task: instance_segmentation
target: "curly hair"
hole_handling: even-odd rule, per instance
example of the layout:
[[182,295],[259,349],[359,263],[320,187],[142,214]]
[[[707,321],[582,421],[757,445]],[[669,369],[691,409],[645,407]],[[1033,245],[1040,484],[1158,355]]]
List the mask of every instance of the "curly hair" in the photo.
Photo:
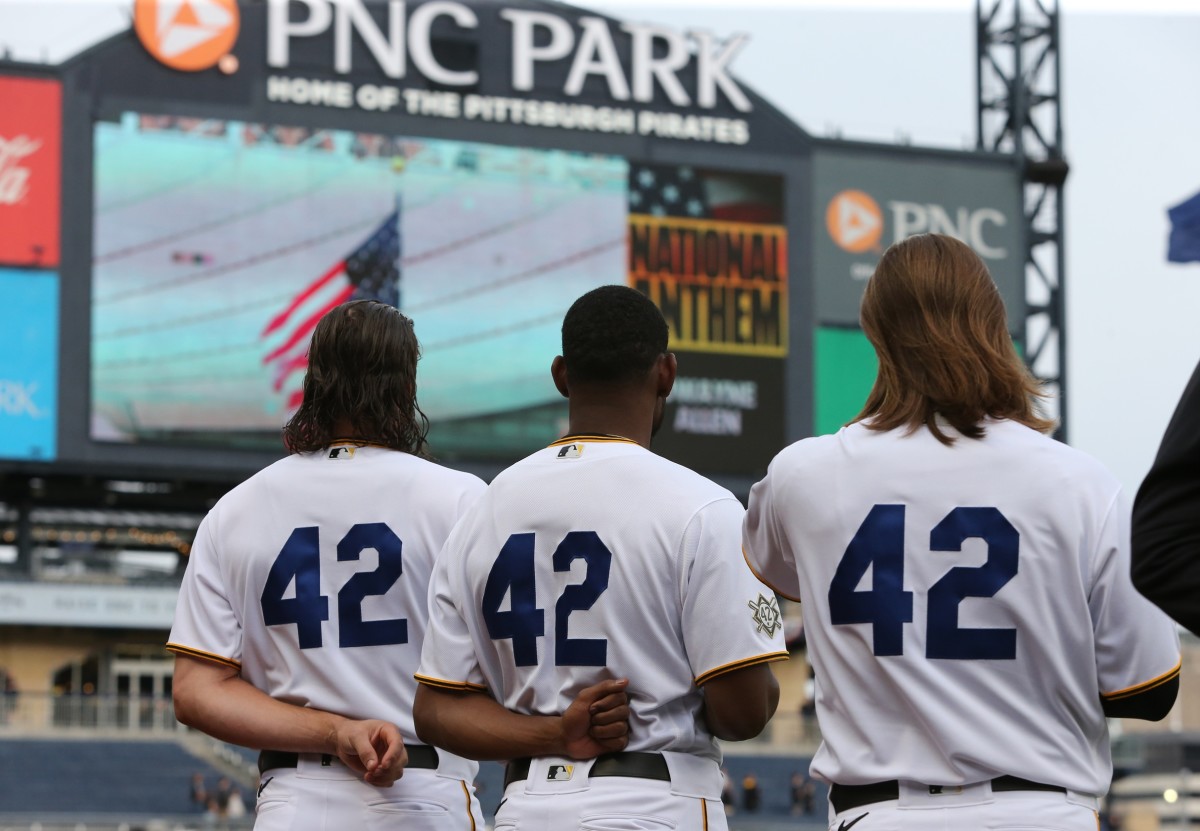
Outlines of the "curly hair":
[[[284,445],[291,454],[320,450],[340,438],[352,438],[427,457],[428,420],[416,402],[416,372],[420,351],[412,321],[394,307],[374,300],[356,300],[336,306],[321,319],[314,331],[309,350],[302,404],[283,429]],[[339,435],[339,426],[351,428],[353,436]]]
[[565,316],[562,326],[562,353],[570,382],[622,384],[641,378],[649,371],[659,356],[667,351],[669,334],[668,326],[660,310],[647,296],[632,288],[621,285],[606,285],[587,292],[574,302]]

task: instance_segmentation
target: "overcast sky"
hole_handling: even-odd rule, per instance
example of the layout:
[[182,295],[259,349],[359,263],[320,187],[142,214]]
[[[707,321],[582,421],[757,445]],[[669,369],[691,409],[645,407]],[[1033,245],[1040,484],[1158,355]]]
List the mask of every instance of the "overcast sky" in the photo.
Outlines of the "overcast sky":
[[[1066,186],[1068,381],[1071,443],[1105,461],[1132,494],[1148,467],[1177,399],[1200,354],[1200,264],[1174,265],[1166,263],[1167,208],[1200,191],[1200,3],[1196,0],[1062,0],[1062,86],[1065,149],[1072,170]],[[969,0],[783,0],[733,3],[704,0],[598,0],[581,6],[614,15],[681,28],[706,28],[721,36],[745,31],[752,38],[735,63],[735,75],[815,134],[961,148],[975,145],[974,3]],[[0,44],[19,60],[58,60],[128,25],[129,0],[0,0]]]

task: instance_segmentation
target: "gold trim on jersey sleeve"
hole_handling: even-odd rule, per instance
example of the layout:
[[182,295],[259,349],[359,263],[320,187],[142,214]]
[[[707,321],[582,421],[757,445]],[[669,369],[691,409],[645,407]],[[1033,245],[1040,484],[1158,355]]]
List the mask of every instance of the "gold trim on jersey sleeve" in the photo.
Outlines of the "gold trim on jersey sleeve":
[[435,678],[419,674],[414,674],[414,678],[419,682],[435,688],[458,691],[489,692],[486,686],[464,681],[452,681]]
[[1101,698],[1107,701],[1119,700],[1137,695],[1165,684],[1178,677],[1181,671],[1181,659],[1171,670],[1148,681],[1133,686],[1107,693],[1101,693]]
[[710,670],[695,677],[694,682],[697,687],[701,686],[716,677],[747,667],[759,664],[787,660],[791,657],[787,651],[763,654],[722,665]]
[[201,659],[228,666],[240,670],[242,665],[239,661],[202,650],[174,643],[168,642],[165,648],[169,651],[178,654]]
[[779,595],[792,602],[801,603],[801,598],[792,596],[782,591],[775,586],[764,577],[756,570],[747,553],[744,544],[741,549],[745,561],[752,574],[762,583]]

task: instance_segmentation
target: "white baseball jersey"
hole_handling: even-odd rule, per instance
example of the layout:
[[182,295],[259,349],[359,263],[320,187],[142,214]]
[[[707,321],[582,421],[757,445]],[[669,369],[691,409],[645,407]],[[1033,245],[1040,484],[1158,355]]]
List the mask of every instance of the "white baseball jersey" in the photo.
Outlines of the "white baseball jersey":
[[[418,743],[411,714],[416,685],[413,680],[426,630],[428,585],[436,556],[458,518],[486,487],[480,479],[395,450],[341,443],[321,451],[285,457],[234,488],[217,503],[199,527],[181,589],[168,649],[238,667],[243,678],[274,698],[351,717],[383,719],[397,724],[406,743]],[[440,751],[442,773],[451,772],[446,760],[457,761],[458,777],[472,782],[478,766]]]
[[1010,775],[1097,796],[1108,790],[1112,764],[1101,696],[1116,698],[1166,682],[1179,671],[1179,646],[1174,624],[1135,591],[1130,579],[1128,509],[1114,478],[1093,458],[1012,421],[986,421],[984,439],[959,438],[948,448],[927,430],[876,432],[856,423],[832,435],[802,440],[777,454],[765,478],[752,489],[744,531],[745,554],[757,573],[788,597],[801,599],[805,633],[817,683],[817,713],[824,740],[811,765],[816,777],[848,786],[895,779],[939,785],[960,785]]
[[720,751],[701,719],[701,685],[714,677],[750,665],[787,658],[776,596],[753,575],[739,553],[742,506],[726,489],[628,440],[615,437],[578,436],[560,440],[502,472],[455,529],[439,559],[430,591],[430,625],[417,678],[430,685],[453,689],[486,689],[508,709],[528,714],[562,714],[582,689],[607,678],[629,677],[630,720],[629,751],[672,751],[717,760]]

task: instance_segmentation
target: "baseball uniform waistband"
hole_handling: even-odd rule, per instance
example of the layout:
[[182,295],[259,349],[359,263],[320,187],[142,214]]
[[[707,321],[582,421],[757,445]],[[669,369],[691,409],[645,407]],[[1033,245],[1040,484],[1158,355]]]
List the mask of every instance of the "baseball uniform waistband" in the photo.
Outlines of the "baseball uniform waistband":
[[[297,768],[301,753],[270,750],[262,750],[258,758],[258,767],[260,774],[273,768]],[[435,748],[425,745],[405,745],[408,756],[406,768],[421,769],[437,769],[439,765],[439,758]],[[341,764],[337,757],[329,754],[320,754],[321,765],[330,766],[335,763]]]
[[[899,783],[896,779],[863,785],[831,785],[829,798],[836,812],[840,813],[877,802],[899,799]],[[1012,776],[1001,776],[990,781],[992,792],[1021,791],[1043,791],[1067,793],[1066,788],[1036,782]],[[928,786],[931,793],[937,793],[942,786]],[[951,786],[945,786],[947,791],[951,790]]]
[[[636,752],[620,752],[600,755],[596,758],[589,771],[589,777],[626,777],[665,781],[671,781],[670,772],[665,759],[660,753]],[[506,766],[504,781],[505,789],[513,782],[526,779],[529,774],[531,759],[527,757],[510,761]]]

